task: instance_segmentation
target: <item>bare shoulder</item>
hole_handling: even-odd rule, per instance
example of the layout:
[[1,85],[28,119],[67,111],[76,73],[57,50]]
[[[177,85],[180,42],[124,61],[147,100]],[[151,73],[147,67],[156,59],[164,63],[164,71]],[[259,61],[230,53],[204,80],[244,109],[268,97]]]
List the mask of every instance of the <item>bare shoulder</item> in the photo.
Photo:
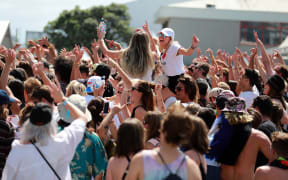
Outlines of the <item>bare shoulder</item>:
[[137,113],[141,114],[145,114],[147,112],[144,108],[140,106],[141,107],[138,107],[135,111],[135,113],[139,114]]
[[263,132],[256,129],[252,128],[252,132],[251,133],[252,137],[256,138],[258,140],[267,141],[268,140],[269,142],[269,139],[266,134],[263,133]]
[[135,111],[135,117],[140,120],[143,121],[143,118],[147,112],[143,107],[138,107]]
[[143,156],[142,152],[140,152],[133,156],[133,157],[131,161],[130,166],[126,179],[127,180],[143,179],[144,175],[143,174]]
[[191,159],[195,161],[198,166],[200,164],[199,157],[198,153],[194,150],[189,150],[184,153],[191,158]]
[[189,180],[201,180],[201,175],[199,167],[190,157],[186,156],[186,161],[187,165],[186,163],[187,171],[187,176]]
[[255,173],[255,180],[259,180],[262,179],[260,180],[264,179],[263,180],[269,179],[267,177],[268,174],[269,176],[270,167],[268,166],[262,166],[258,168],[257,169]]
[[150,150],[155,148],[155,147],[152,143],[148,142],[146,142],[145,145],[145,149],[150,149]]
[[277,179],[278,180],[286,180],[288,176],[288,170],[281,169],[276,167],[266,166],[262,166],[258,168],[257,169],[255,175],[255,180],[273,180]]

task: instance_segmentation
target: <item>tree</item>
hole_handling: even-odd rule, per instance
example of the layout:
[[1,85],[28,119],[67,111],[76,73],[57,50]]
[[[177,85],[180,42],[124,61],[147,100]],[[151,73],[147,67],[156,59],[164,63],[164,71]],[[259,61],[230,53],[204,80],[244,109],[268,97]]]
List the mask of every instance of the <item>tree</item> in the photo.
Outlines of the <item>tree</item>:
[[69,49],[73,48],[75,44],[79,44],[83,46],[89,47],[93,39],[97,37],[96,27],[97,27],[100,20],[103,17],[107,26],[107,31],[106,38],[109,39],[128,44],[133,30],[129,25],[130,21],[130,16],[127,11],[127,7],[124,5],[112,4],[108,6],[97,6],[82,10],[77,6],[72,10],[69,11],[65,10],[62,12],[56,20],[48,22],[43,31],[48,34],[50,40],[55,46],[59,50],[63,48]]

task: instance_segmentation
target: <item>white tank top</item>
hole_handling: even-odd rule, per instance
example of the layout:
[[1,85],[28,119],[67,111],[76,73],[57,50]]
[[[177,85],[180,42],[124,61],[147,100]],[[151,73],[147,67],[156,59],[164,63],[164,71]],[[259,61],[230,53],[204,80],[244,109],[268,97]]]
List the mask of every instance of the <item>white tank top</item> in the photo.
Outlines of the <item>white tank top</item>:
[[183,55],[177,55],[179,48],[181,48],[181,45],[175,42],[174,41],[168,49],[165,55],[162,54],[161,59],[162,69],[164,73],[168,76],[174,76],[182,74],[185,72],[183,59]]

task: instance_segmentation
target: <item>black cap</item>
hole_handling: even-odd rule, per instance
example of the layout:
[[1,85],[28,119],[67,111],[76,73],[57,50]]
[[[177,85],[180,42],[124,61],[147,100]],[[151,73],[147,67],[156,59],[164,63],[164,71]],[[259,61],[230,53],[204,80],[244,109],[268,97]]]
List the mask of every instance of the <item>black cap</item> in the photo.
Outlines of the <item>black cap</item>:
[[44,103],[37,103],[32,109],[30,116],[30,121],[33,125],[42,126],[49,123],[51,121],[52,117],[52,108],[48,105]]

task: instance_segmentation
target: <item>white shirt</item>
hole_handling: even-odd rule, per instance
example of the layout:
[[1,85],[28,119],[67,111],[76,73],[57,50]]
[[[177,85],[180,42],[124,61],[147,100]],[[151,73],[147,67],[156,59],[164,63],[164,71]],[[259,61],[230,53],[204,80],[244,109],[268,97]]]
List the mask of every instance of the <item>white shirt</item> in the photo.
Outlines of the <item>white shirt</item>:
[[245,100],[246,108],[249,108],[252,104],[254,100],[259,94],[257,95],[255,92],[251,91],[244,91],[246,92],[241,92],[239,95],[239,97],[243,98]]
[[[12,148],[5,165],[2,176],[2,180],[43,180],[57,180],[57,178],[53,172],[37,150],[32,144],[21,144],[18,140],[14,140],[12,144]],[[86,125],[84,121],[77,119],[72,122],[70,126],[66,127],[63,131],[59,132],[55,137],[51,138],[46,146],[42,146],[36,143],[36,145],[40,150],[48,161],[56,171],[59,176],[64,180],[70,180],[71,176],[69,164],[73,158],[76,148],[82,139],[83,137]]]
[[88,105],[89,104],[91,100],[95,99],[95,97],[91,95],[87,95],[85,96],[86,102],[87,107]]
[[[118,119],[118,114],[116,114],[113,116],[113,120],[116,127],[118,129],[121,124],[119,117]],[[110,111],[112,110],[115,105],[115,103],[110,101],[109,103],[109,107]],[[120,111],[119,114],[121,113]]]
[[[181,48],[181,45],[175,42],[173,42],[166,52],[166,57],[165,55],[164,59],[161,59],[162,69],[164,73],[168,76],[174,76],[182,74],[185,72],[183,59],[183,55],[177,55],[179,48]],[[163,58],[163,55],[162,56]]]
[[130,76],[128,73],[129,78],[131,79],[135,79],[144,80],[149,82],[153,82],[152,79],[152,75],[153,71],[152,67],[148,66],[150,67],[147,69],[146,75],[145,73],[143,76]]
[[175,103],[176,103],[177,100],[176,97],[172,96],[168,98],[167,98],[164,103],[165,105],[165,109],[168,109],[169,106]]

